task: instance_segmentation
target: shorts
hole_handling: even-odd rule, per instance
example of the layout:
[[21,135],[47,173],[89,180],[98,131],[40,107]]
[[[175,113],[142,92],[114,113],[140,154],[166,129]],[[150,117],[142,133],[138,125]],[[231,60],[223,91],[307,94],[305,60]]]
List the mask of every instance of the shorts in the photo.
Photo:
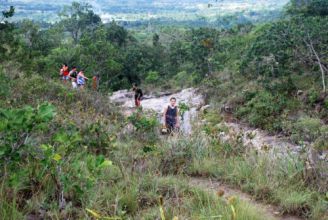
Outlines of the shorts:
[[66,80],[65,81],[70,79],[70,77],[68,76],[62,76],[62,80]]
[[135,99],[135,106],[137,107],[141,106],[141,99]]

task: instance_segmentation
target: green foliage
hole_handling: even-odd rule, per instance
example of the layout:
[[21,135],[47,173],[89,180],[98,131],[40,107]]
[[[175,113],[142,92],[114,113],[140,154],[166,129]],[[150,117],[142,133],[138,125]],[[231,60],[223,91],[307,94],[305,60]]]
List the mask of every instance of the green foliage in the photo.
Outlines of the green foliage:
[[[184,175],[212,176],[233,184],[263,200],[281,205],[282,212],[296,213],[302,215],[306,212],[314,219],[322,219],[327,209],[327,199],[322,197],[317,186],[309,186],[303,175],[305,161],[300,157],[282,159],[247,152],[241,142],[242,134],[237,134],[228,143],[222,143],[220,133],[229,131],[226,126],[218,125],[223,119],[216,110],[204,114],[205,124],[202,132],[196,130],[191,137],[174,136],[160,139],[157,133],[158,120],[155,114],[137,111],[125,120],[102,94],[79,90],[70,90],[67,85],[56,82],[60,65],[64,62],[85,69],[87,76],[99,74],[101,91],[105,92],[130,87],[132,82],[156,85],[156,89],[171,87],[203,86],[208,99],[236,108],[238,118],[254,126],[291,135],[294,142],[311,141],[318,150],[327,150],[327,126],[323,125],[325,110],[316,115],[313,110],[313,104],[321,103],[321,96],[318,90],[319,76],[318,59],[313,55],[315,50],[325,67],[327,60],[327,33],[326,2],[319,1],[309,1],[301,13],[307,16],[294,16],[290,19],[256,26],[248,24],[223,29],[203,28],[193,29],[165,27],[159,28],[156,34],[125,29],[114,22],[104,25],[88,4],[74,3],[62,12],[62,20],[46,29],[31,21],[26,20],[13,25],[7,18],[13,15],[13,8],[4,13],[0,26],[0,53],[5,71],[0,73],[0,105],[5,107],[0,110],[0,181],[0,215],[7,219],[31,218],[41,212],[41,219],[86,219],[86,209],[95,210],[103,216],[117,216],[123,219],[155,219],[159,217],[158,197],[164,197],[164,215],[171,220],[175,215],[182,219],[208,219],[222,214],[222,219],[230,219],[231,212],[225,201],[198,189],[191,188],[183,180]],[[260,219],[264,217],[241,203],[236,203],[237,217],[241,219]],[[233,16],[215,22],[222,27],[231,27],[238,17]],[[309,102],[303,101],[303,97],[296,97],[296,90],[304,90]],[[179,108],[181,114],[190,108],[181,102]],[[312,116],[293,119],[299,114]],[[30,75],[20,73],[19,68]]]
[[310,105],[314,105],[317,101],[320,95],[318,91],[315,89],[310,89],[308,92],[308,101]]
[[182,117],[185,112],[190,110],[190,108],[187,104],[183,102],[179,102],[178,108],[179,110],[180,115],[181,115]]
[[154,71],[150,71],[150,73],[149,71],[145,80],[146,83],[151,84],[158,84],[159,80],[160,77],[158,72]]
[[71,6],[67,7],[66,7],[60,12],[60,16],[64,19],[60,21],[62,22],[61,23],[70,34],[75,43],[79,43],[78,42],[82,34],[87,31],[92,31],[94,27],[100,24],[101,23],[101,19],[98,15],[93,12],[92,7],[92,6],[86,3],[83,3],[73,2]]
[[189,73],[186,71],[181,71],[183,72],[178,72],[174,77],[172,81],[172,84],[176,85],[178,87],[187,88],[185,87],[190,87],[200,82],[201,80],[201,79],[198,73],[195,72]]
[[314,16],[327,16],[328,14],[328,5],[327,1],[323,0],[317,0],[303,1],[291,0],[287,8],[287,13],[294,15]]
[[117,25],[115,21],[112,21],[109,25],[109,26],[107,30],[106,36],[109,41],[116,44],[120,47],[126,44],[127,42],[128,35],[128,31],[122,27],[118,25]]
[[289,70],[287,66],[290,62],[291,52],[290,48],[291,48],[293,43],[291,33],[292,30],[288,21],[280,21],[265,25],[259,29],[256,38],[246,52],[246,56],[242,58],[242,63],[240,67],[241,73],[246,73],[253,77],[257,77],[259,75],[263,75],[269,77],[275,77],[280,76],[284,74]]
[[298,143],[303,141],[314,142],[315,142],[316,148],[321,149],[319,148],[323,149],[327,147],[327,142],[325,138],[327,135],[327,126],[323,125],[320,119],[316,118],[307,117],[303,117],[299,119],[292,125],[291,139],[293,140],[293,141]]
[[53,118],[55,114],[55,108],[53,105],[46,103],[40,105],[35,109],[29,106],[27,106],[21,109],[0,109],[0,117],[1,121],[0,130],[1,144],[0,157],[2,157],[2,162],[4,162],[4,159],[8,160],[18,161],[20,156],[25,153],[26,153],[27,141],[33,133],[35,133],[46,130],[48,124]]
[[82,129],[81,134],[83,138],[83,144],[88,147],[88,149],[94,152],[100,153],[104,153],[110,150],[111,150],[113,144],[116,139],[116,134],[112,131],[116,131],[115,130],[109,129],[108,126],[111,122],[106,120],[105,118],[101,118],[101,119],[86,126],[85,129]]
[[142,132],[142,133],[147,132],[154,132],[156,127],[158,124],[156,117],[152,116],[146,115],[140,110],[137,110],[139,111],[133,113],[132,115],[128,117],[128,121],[137,129],[135,130]]
[[280,124],[279,119],[277,116],[283,111],[286,106],[286,98],[279,96],[275,97],[270,93],[266,91],[258,91],[249,97],[250,94],[248,93],[245,94],[245,98],[246,102],[244,106],[240,107],[237,112],[237,116],[242,119],[248,122],[250,125],[263,128],[272,131],[276,131],[280,129]]
[[12,5],[8,10],[3,10],[1,14],[0,23],[0,52],[1,56],[3,56],[0,61],[6,57],[8,56],[8,52],[11,53],[10,51],[16,46],[17,41],[15,38],[14,31],[15,29],[13,24],[9,22],[9,17],[10,19],[13,15],[14,17],[15,9]]
[[[0,67],[0,96],[1,100],[0,102],[1,104],[2,100],[6,100],[10,95],[10,87],[11,83],[10,78],[5,75],[2,70],[1,65]],[[4,104],[1,106],[5,106]]]

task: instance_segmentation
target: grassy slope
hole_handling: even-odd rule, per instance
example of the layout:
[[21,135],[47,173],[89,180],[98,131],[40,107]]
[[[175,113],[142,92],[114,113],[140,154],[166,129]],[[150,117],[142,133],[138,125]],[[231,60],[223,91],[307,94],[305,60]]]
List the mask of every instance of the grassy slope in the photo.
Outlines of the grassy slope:
[[222,215],[222,219],[231,219],[232,214],[231,205],[235,207],[238,219],[261,219],[261,213],[246,204],[236,201],[229,202],[220,197],[214,196],[200,189],[188,186],[182,175],[195,155],[191,155],[187,149],[186,140],[179,140],[175,143],[162,142],[157,138],[150,138],[148,133],[141,131],[135,132],[125,135],[122,131],[126,121],[119,115],[117,108],[109,103],[107,98],[89,91],[72,91],[65,85],[55,81],[47,81],[43,78],[38,76],[27,76],[14,69],[5,68],[0,77],[7,80],[1,81],[1,87],[7,90],[2,94],[1,105],[13,110],[29,105],[37,109],[37,105],[47,101],[56,107],[56,116],[47,126],[40,129],[36,128],[39,122],[35,121],[35,126],[27,140],[20,148],[20,156],[17,160],[9,157],[1,162],[2,173],[0,177],[0,214],[3,219],[21,219],[25,216],[31,218],[39,216],[48,219],[91,219],[92,213],[85,210],[91,209],[102,217],[115,216],[125,219],[152,219],[160,217],[160,198],[163,198],[163,209],[167,220],[177,216],[181,219],[207,219],[213,216]]

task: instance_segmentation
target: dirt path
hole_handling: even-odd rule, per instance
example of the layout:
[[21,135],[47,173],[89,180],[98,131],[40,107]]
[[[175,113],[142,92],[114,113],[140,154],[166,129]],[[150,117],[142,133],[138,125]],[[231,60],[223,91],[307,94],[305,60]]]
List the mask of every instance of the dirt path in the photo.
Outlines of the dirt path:
[[[283,138],[276,136],[271,136],[264,131],[257,129],[253,129],[240,124],[233,120],[231,113],[230,115],[223,115],[225,120],[222,124],[228,128],[228,132],[221,132],[220,137],[223,142],[234,138],[238,134],[242,134],[242,141],[245,146],[259,150],[265,147],[271,149],[265,153],[271,153],[275,156],[283,154],[289,155],[285,151],[297,153],[300,149],[300,147],[292,144]],[[173,94],[168,94],[152,95],[146,96],[142,103],[143,108],[147,110],[152,110],[159,114],[159,121],[164,106],[167,105],[169,99],[172,95],[177,98],[179,102],[182,102],[190,106],[190,110],[186,112],[184,117],[185,119],[182,124],[182,129],[185,134],[190,134],[192,130],[192,126],[191,121],[197,117],[198,111],[204,104],[204,100],[201,94],[197,93],[197,89],[189,88]],[[293,216],[281,215],[278,207],[266,204],[256,201],[249,195],[222,183],[214,180],[201,178],[191,178],[190,183],[191,185],[216,193],[219,188],[225,191],[225,196],[228,197],[233,195],[239,197],[239,199],[257,208],[259,211],[264,213],[263,219],[267,220],[271,219],[276,220],[302,220],[303,218]],[[125,114],[131,114],[131,109],[134,109],[133,98],[133,93],[126,90],[122,90],[114,93],[110,98],[110,100],[122,106],[122,109]]]
[[201,188],[213,193],[216,193],[219,189],[224,191],[224,197],[236,196],[237,197],[242,201],[243,201],[257,208],[264,214],[263,219],[266,220],[270,219],[275,220],[304,220],[304,219],[296,216],[284,215],[281,216],[280,212],[278,207],[271,205],[262,203],[254,200],[250,195],[243,192],[237,189],[234,189],[218,181],[210,179],[211,178],[198,178],[194,177],[190,179],[189,183],[193,186]]

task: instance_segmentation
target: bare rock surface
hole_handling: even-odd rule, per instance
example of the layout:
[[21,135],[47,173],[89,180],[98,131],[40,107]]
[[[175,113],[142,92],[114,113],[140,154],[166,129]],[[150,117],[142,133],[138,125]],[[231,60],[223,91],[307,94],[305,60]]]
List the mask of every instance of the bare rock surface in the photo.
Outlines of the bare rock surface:
[[[151,110],[156,112],[158,117],[159,121],[161,121],[164,108],[168,105],[171,97],[175,97],[177,100],[177,104],[181,103],[185,103],[190,109],[184,113],[183,119],[181,125],[182,130],[184,134],[191,134],[192,130],[192,121],[196,118],[198,109],[200,109],[204,104],[204,99],[202,95],[197,92],[197,89],[192,88],[188,88],[176,93],[165,93],[157,95],[149,95],[145,94],[141,103],[143,110]],[[134,103],[134,93],[130,91],[126,90],[121,90],[114,93],[110,96],[110,100],[122,106],[123,111],[125,115],[130,115],[135,110]]]

